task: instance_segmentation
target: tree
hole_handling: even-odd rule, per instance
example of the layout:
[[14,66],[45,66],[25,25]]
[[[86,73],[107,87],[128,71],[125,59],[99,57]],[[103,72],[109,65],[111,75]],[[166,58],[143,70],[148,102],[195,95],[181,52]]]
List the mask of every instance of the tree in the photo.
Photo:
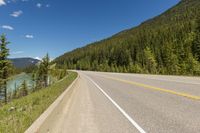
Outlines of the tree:
[[32,73],[32,78],[31,76],[33,83],[32,90],[35,91],[36,85],[36,72],[34,70]]
[[6,102],[7,104],[7,87],[6,87],[8,76],[9,78],[9,72],[10,64],[11,64],[9,60],[7,59],[9,55],[9,48],[8,50],[7,45],[10,43],[8,42],[7,41],[6,37],[3,33],[3,35],[1,35],[0,40],[0,89],[1,89],[0,91],[4,91],[5,104]]
[[196,35],[195,38],[193,42],[192,48],[193,54],[197,59],[200,63],[200,16],[198,20],[198,25],[196,29],[196,33],[195,31]]
[[59,80],[64,78],[67,74],[67,68],[66,67],[64,68],[60,71],[59,75],[58,79],[59,77]]
[[192,54],[190,54],[188,60],[187,59],[187,64],[188,64],[186,68],[187,72],[192,75],[200,75],[200,63],[194,58],[193,58]]
[[13,87],[15,87],[12,97],[14,99],[18,98],[17,92],[18,94],[18,88],[16,83],[15,81],[15,86]]
[[48,86],[49,74],[50,60],[48,53],[43,59],[42,63],[43,67],[44,80],[45,86],[46,88]]
[[157,68],[157,63],[153,54],[151,51],[151,50],[148,46],[144,51],[145,62],[147,69],[149,73],[156,73],[157,69],[156,66]]
[[[162,54],[163,65],[165,66],[166,70],[167,71],[163,73],[170,74],[178,74],[180,68],[178,67],[182,64],[179,64],[178,60],[178,56],[174,53],[174,49],[172,48],[172,44],[170,43],[168,43],[164,45],[162,49],[162,53],[161,56]],[[182,67],[181,67],[182,69],[184,68]]]
[[26,81],[24,79],[24,81],[21,86],[20,89],[20,97],[23,97],[28,95],[28,89]]
[[130,72],[133,73],[142,73],[143,71],[141,67],[142,66],[140,66],[137,64],[133,65],[131,65],[130,68]]
[[50,59],[48,53],[42,60],[38,68],[37,74],[36,87],[38,89],[42,87],[47,87],[49,83],[48,84],[49,78],[50,63]]

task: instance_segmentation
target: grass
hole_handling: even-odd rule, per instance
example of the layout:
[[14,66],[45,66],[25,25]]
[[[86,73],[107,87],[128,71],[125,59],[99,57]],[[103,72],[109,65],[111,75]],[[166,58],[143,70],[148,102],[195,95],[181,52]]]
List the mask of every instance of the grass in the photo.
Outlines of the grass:
[[67,76],[62,80],[49,87],[42,89],[27,96],[16,100],[14,100],[10,103],[0,108],[0,133],[22,133],[40,116],[55,100],[75,79],[77,77],[77,73],[73,72],[69,72],[68,76]]

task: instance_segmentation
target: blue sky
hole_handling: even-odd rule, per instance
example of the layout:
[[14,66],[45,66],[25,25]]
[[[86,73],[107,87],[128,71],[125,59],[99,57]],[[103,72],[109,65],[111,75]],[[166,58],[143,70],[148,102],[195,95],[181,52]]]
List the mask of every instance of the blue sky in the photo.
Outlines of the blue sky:
[[138,25],[144,21],[160,14],[179,2],[181,0],[109,0],[0,0],[0,34],[5,33],[8,39],[11,43],[9,46],[11,55],[10,57],[43,57],[48,52],[52,58],[54,58],[66,52],[85,45],[108,37],[121,31]]

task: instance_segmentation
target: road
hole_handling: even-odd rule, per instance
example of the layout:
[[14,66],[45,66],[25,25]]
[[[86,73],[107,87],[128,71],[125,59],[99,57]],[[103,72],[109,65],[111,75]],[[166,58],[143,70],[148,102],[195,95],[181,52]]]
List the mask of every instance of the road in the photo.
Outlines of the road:
[[47,121],[41,126],[38,132],[63,133],[139,133],[200,133],[200,78],[198,77],[159,76],[155,75],[129,74],[106,73],[78,71],[80,76],[79,78],[73,87],[70,95],[59,110]]

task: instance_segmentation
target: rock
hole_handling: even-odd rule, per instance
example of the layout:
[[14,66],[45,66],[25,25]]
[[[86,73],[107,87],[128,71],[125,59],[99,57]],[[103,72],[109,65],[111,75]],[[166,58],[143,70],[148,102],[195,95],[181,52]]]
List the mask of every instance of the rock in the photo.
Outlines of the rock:
[[10,109],[8,111],[10,112],[15,110],[15,107],[10,107]]

